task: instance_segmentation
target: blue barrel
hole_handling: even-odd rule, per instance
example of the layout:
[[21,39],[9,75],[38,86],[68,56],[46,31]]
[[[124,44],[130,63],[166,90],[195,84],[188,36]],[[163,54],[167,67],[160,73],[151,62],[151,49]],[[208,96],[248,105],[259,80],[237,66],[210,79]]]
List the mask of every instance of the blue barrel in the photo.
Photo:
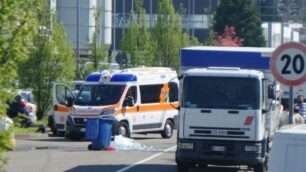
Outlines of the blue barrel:
[[86,131],[86,138],[89,140],[91,140],[91,144],[88,147],[89,150],[101,150],[110,146],[112,131],[112,129],[113,119],[105,118],[98,118],[100,119],[95,118],[95,119],[92,118],[87,120]]
[[112,128],[113,120],[114,119],[103,118],[99,119],[99,126],[100,124],[99,131],[100,129],[99,133],[99,137],[101,142],[102,147],[105,148],[110,146],[112,132]]
[[99,122],[97,118],[88,118],[87,121],[86,125],[86,129],[85,138],[89,140],[94,140],[98,138],[99,132]]

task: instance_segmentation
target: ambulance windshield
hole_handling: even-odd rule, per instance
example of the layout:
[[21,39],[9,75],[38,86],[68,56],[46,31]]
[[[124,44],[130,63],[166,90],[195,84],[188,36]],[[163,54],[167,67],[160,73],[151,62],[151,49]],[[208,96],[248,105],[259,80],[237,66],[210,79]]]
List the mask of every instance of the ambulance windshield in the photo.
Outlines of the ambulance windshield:
[[98,106],[102,106],[116,104],[120,99],[122,95],[123,90],[125,89],[125,85],[83,85],[83,86],[77,96],[75,101],[75,105],[79,105]]
[[183,99],[182,106],[186,108],[199,108],[222,109],[259,109],[260,91],[260,83],[258,79],[254,78],[223,77],[214,77],[192,76],[188,76],[184,79],[183,92]]

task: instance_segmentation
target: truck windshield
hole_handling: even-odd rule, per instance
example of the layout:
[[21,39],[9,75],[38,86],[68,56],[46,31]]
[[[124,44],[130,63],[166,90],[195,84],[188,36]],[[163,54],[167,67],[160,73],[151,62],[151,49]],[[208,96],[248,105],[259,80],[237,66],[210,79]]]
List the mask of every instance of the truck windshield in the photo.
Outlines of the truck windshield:
[[183,93],[183,97],[182,106],[186,108],[199,108],[222,109],[259,109],[260,93],[260,83],[258,79],[254,78],[223,77],[214,77],[192,76],[188,76],[184,78]]
[[100,106],[111,105],[117,103],[120,99],[122,95],[123,90],[125,89],[125,85],[83,85],[83,86],[77,96],[75,101],[75,105],[81,105],[96,106]]

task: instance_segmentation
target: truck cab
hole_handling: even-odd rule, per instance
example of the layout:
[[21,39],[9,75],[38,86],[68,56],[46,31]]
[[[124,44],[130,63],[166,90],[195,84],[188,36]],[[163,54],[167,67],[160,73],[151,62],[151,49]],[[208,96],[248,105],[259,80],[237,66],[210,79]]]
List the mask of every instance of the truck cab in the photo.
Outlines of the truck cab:
[[[260,59],[263,53],[258,53],[268,49],[253,49],[241,48],[233,49],[220,47],[201,47],[199,48],[189,48],[185,52],[181,52],[181,56],[180,97],[179,126],[177,140],[176,162],[178,171],[188,171],[189,167],[197,165],[202,166],[207,166],[208,164],[221,165],[246,165],[254,169],[255,172],[263,172],[267,170],[268,154],[274,132],[278,129],[279,113],[278,109],[279,103],[276,92],[276,84],[268,73],[250,68],[244,68],[248,65],[257,65],[248,62],[248,64],[241,64],[240,58]],[[194,68],[191,64],[197,61]]]

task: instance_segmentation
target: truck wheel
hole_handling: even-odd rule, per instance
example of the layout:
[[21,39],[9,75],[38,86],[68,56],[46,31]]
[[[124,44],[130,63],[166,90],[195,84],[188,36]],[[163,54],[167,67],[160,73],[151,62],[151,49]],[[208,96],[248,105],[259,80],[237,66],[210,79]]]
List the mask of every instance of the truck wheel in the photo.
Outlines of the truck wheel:
[[119,123],[118,126],[117,134],[120,135],[121,135],[128,138],[130,137],[130,133],[129,128],[127,123],[122,121],[122,122]]
[[254,172],[267,172],[267,169],[265,163],[261,163],[254,166]]
[[164,129],[161,133],[162,138],[171,138],[173,133],[173,126],[174,126],[172,121],[171,120],[167,120],[165,124],[165,125]]
[[92,151],[90,150],[92,150],[92,145],[90,143],[88,146],[88,150]]
[[189,165],[185,163],[178,162],[177,165],[177,172],[188,172],[189,170]]

